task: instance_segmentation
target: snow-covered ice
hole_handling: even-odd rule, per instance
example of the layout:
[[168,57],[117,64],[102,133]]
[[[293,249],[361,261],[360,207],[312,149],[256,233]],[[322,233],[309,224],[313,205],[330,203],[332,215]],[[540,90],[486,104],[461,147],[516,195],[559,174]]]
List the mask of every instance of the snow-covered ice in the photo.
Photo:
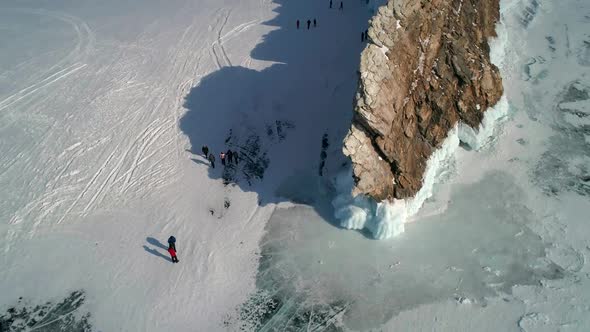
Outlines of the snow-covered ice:
[[[431,195],[408,223],[395,223],[387,232],[399,235],[379,242],[366,232],[341,230],[332,205],[342,183],[333,179],[347,169],[340,144],[349,124],[360,51],[360,34],[377,3],[347,2],[344,12],[330,11],[326,2],[277,0],[67,1],[24,1],[0,3],[0,324],[12,323],[10,331],[53,329],[107,331],[229,331],[276,330],[389,331],[393,330],[488,331],[590,331],[590,246],[587,213],[590,209],[590,151],[586,119],[590,90],[589,5],[587,1],[502,0],[503,75],[508,118],[478,151],[458,148],[437,171]],[[207,144],[216,154],[229,147],[241,153],[240,167],[210,169],[200,154],[200,145]],[[176,235],[180,264],[169,262],[164,244],[169,235]],[[340,212],[361,215],[349,228],[360,228],[367,202],[356,202]],[[296,30],[295,20],[317,19],[318,28]],[[399,212],[374,204],[375,213],[390,216]]]

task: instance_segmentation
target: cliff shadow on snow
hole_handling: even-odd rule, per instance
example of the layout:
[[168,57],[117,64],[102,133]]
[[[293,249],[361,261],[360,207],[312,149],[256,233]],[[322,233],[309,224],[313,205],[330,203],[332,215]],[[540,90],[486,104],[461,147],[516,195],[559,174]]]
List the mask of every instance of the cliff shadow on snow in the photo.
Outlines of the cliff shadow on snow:
[[[372,7],[358,1],[347,2],[344,11],[336,8],[339,1],[334,1],[334,8],[329,9],[329,1],[298,1],[274,0],[276,16],[263,24],[273,28],[251,52],[250,57],[255,63],[268,62],[268,67],[258,70],[230,64],[240,61],[223,47],[223,42],[218,42],[211,55],[219,69],[202,78],[185,98],[186,114],[180,119],[180,128],[189,138],[194,161],[206,168],[208,163],[200,149],[206,144],[215,158],[215,168],[208,168],[209,178],[222,180],[227,186],[237,186],[244,191],[253,191],[258,194],[259,204],[264,205],[285,199],[316,206],[326,220],[333,220],[329,199],[323,198],[322,204],[316,204],[322,189],[332,171],[340,169],[347,160],[341,152],[342,141],[348,130],[352,117],[352,102],[357,82],[360,53],[364,46],[359,35],[367,26]],[[221,165],[219,153],[229,149],[239,154],[238,164]],[[306,23],[308,19],[317,21],[317,26],[307,29]],[[302,26],[297,30],[296,23],[299,18]]]

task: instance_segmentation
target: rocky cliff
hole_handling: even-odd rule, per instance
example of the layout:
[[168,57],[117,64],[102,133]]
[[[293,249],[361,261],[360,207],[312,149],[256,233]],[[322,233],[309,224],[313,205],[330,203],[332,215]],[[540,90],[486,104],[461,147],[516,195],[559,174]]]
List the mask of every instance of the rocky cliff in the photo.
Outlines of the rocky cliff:
[[390,0],[386,6],[381,7],[370,23],[368,45],[362,53],[359,84],[355,99],[353,124],[344,142],[344,153],[352,159],[355,184],[354,194],[364,193],[379,201],[386,199],[412,197],[420,190],[428,158],[439,147],[451,129],[460,121],[477,129],[485,111],[499,100],[503,92],[499,69],[490,62],[488,38],[495,36],[495,25],[499,17],[499,0]]

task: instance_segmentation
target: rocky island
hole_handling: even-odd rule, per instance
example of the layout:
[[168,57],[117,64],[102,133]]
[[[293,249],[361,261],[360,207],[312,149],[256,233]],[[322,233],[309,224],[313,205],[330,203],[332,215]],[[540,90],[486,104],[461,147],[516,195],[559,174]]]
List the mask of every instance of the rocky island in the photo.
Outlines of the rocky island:
[[350,130],[344,142],[344,153],[351,158],[354,182],[353,195],[364,194],[378,201],[400,199],[413,197],[421,188],[428,159],[441,145],[458,122],[477,129],[482,122],[485,112],[499,101],[503,93],[502,83],[498,68],[491,63],[488,39],[496,36],[495,26],[499,18],[499,0],[480,1],[476,0],[390,0],[386,6],[382,6],[372,20],[368,31],[369,43],[361,55],[360,78],[354,104],[354,116]]

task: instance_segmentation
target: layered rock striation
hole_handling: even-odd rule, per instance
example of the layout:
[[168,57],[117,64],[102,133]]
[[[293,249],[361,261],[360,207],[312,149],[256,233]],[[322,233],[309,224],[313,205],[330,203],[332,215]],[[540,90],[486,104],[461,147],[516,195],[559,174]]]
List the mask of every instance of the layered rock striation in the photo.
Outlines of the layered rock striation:
[[434,151],[439,148],[449,132],[459,122],[478,128],[487,109],[497,103],[503,94],[502,83],[498,68],[491,63],[488,38],[495,36],[495,25],[499,18],[499,0],[390,0],[386,6],[381,7],[370,23],[368,44],[361,56],[360,79],[355,99],[353,123],[344,143],[344,153],[352,159],[355,186],[352,194],[365,194],[377,200],[410,198],[420,190],[427,161]]

